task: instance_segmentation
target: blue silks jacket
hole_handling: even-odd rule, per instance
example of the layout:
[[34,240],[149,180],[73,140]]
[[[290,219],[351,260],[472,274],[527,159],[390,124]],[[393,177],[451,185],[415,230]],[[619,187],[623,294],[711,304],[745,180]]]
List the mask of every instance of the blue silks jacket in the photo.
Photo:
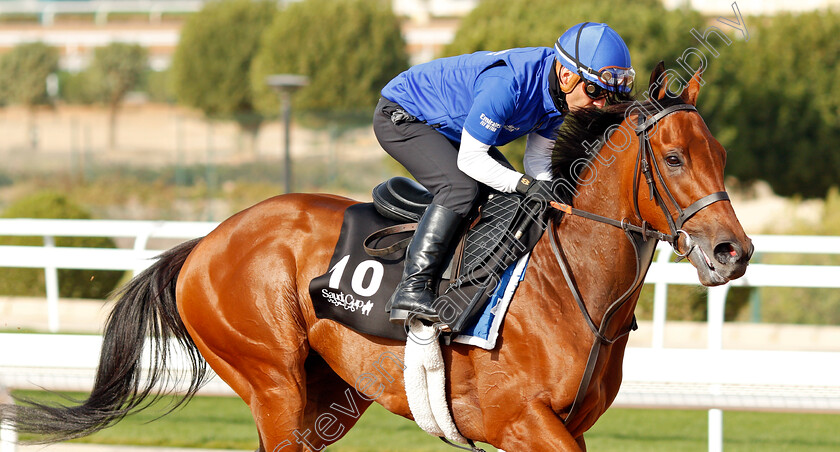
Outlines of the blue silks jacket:
[[381,91],[383,97],[402,106],[407,112],[434,127],[449,139],[460,143],[463,128],[482,143],[496,146],[505,144],[532,131],[553,140],[553,132],[562,122],[561,114],[556,108],[549,90],[549,76],[554,67],[554,49],[544,47],[511,49],[497,52],[482,51],[471,54],[439,59],[412,67],[391,80]]

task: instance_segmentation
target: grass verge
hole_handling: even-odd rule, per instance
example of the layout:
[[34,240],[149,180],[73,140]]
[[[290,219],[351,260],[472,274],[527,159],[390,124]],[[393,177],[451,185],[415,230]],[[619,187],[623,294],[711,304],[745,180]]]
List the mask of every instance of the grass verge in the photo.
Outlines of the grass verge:
[[[227,397],[197,397],[184,407],[160,419],[171,399],[127,418],[113,427],[73,442],[103,444],[127,444],[151,446],[190,447],[254,450],[257,446],[256,431],[247,406],[240,399]],[[618,451],[627,452],[670,451],[707,451],[707,413],[702,411],[610,409],[586,435],[588,449],[594,451]],[[764,452],[788,451],[831,452],[840,450],[840,438],[836,430],[840,423],[840,415],[738,412],[724,412],[724,447],[727,452],[742,452],[760,450]],[[455,450],[421,431],[413,422],[391,414],[375,403],[364,415],[347,436],[326,450],[332,452],[442,452]],[[55,401],[62,400],[60,395],[16,390],[15,395]],[[84,394],[63,394],[75,399],[83,398]],[[482,445],[487,452],[492,452],[497,449]]]

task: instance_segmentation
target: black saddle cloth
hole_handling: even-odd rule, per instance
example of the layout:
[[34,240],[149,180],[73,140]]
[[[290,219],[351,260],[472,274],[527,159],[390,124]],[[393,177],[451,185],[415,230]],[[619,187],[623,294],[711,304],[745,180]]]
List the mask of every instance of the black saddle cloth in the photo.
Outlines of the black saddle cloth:
[[[385,256],[370,256],[362,246],[367,237],[380,230],[419,219],[431,198],[423,195],[425,188],[403,181],[388,180],[374,190],[374,203],[355,204],[346,210],[340,235],[327,272],[311,281],[309,289],[317,317],[335,320],[359,332],[403,341],[407,337],[403,325],[391,324],[384,307],[401,279],[404,263],[404,247],[396,246],[397,251]],[[457,248],[450,251],[453,256],[439,287],[439,297],[435,304],[442,320],[450,326],[452,336],[468,327],[497,285],[500,275],[514,262],[533,248],[545,229],[545,207],[523,201],[521,195],[495,193],[488,196],[479,209],[472,228],[465,232]],[[411,237],[413,230],[380,237],[374,245],[379,250]],[[411,200],[409,204],[401,203],[400,198]],[[395,195],[381,192],[399,190]]]

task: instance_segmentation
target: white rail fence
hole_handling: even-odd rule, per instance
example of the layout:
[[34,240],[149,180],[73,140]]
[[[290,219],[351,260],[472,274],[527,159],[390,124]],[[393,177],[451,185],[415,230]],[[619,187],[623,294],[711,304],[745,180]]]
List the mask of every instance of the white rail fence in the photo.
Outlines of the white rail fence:
[[[131,270],[138,273],[152,264],[152,259],[164,250],[147,250],[148,241],[153,238],[186,240],[206,235],[218,224],[210,222],[185,222],[98,220],[47,220],[25,219],[0,219],[0,236],[41,236],[44,240],[44,247],[18,246],[0,246],[0,267],[25,268],[41,268],[45,270],[46,294],[48,309],[48,326],[50,333],[59,331],[58,301],[59,295],[57,269],[117,270]],[[132,238],[134,242],[132,249],[119,249],[67,247],[55,247],[55,237],[93,237]]]
[[[622,387],[614,405],[628,407],[697,409],[709,410],[709,451],[721,451],[723,442],[722,410],[751,410],[840,413],[840,352],[729,350],[721,347],[725,297],[730,286],[840,288],[840,266],[751,264],[744,277],[727,285],[710,289],[708,296],[708,344],[706,349],[664,348],[664,331],[668,284],[698,285],[696,273],[691,264],[670,262],[670,248],[662,246],[645,282],[655,285],[652,347],[632,347],[627,349]],[[150,239],[159,238],[184,240],[207,235],[217,224],[206,222],[146,222],[140,221],[0,219],[0,236],[43,236],[45,245],[40,247],[0,246],[0,267],[42,268],[46,272],[49,330],[59,330],[57,268],[141,271],[152,263],[151,258],[163,251],[146,249]],[[90,390],[101,344],[100,336],[41,334],[0,334],[0,386],[11,388],[47,388],[57,390]],[[840,255],[840,237],[788,236],[752,236],[757,253],[825,254]],[[55,247],[55,236],[134,238],[132,249],[100,249]],[[206,394],[230,395],[234,393],[222,381],[215,379],[202,392]],[[0,452],[9,450],[14,431],[0,428]]]

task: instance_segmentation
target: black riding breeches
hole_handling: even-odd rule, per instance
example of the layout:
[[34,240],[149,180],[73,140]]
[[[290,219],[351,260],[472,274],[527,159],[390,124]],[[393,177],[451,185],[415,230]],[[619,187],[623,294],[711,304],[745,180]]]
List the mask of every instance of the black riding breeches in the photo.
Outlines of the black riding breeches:
[[[465,217],[470,213],[478,196],[479,190],[479,183],[458,169],[457,164],[459,143],[450,140],[430,126],[409,115],[397,104],[381,97],[374,114],[373,127],[377,139],[384,150],[407,169],[415,179],[434,195],[434,203],[448,208]],[[491,147],[488,154],[508,168],[513,168],[497,148]]]

